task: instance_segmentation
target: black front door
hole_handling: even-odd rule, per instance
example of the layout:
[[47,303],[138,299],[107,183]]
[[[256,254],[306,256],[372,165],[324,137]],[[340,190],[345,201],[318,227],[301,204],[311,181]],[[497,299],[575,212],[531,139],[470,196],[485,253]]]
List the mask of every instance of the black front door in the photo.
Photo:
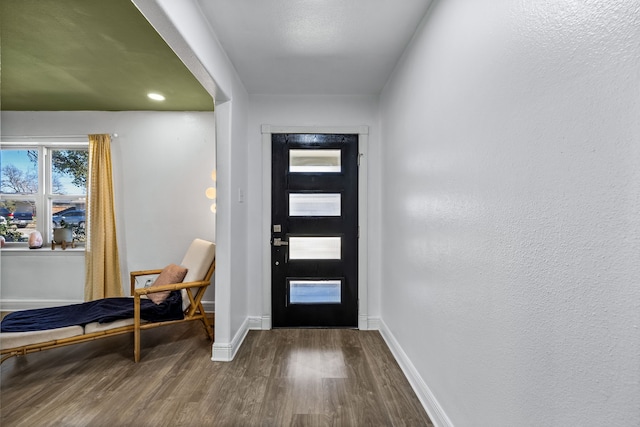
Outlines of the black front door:
[[358,134],[272,134],[272,257],[272,310],[274,327],[357,327],[358,316]]

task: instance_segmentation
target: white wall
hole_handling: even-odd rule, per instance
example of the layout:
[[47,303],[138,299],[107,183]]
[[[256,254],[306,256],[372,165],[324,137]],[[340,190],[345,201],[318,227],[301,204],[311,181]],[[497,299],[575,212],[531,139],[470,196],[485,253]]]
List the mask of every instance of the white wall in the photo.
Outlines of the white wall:
[[249,303],[250,315],[258,317],[264,316],[262,295],[263,277],[263,264],[271,261],[262,259],[263,235],[263,216],[270,217],[271,212],[262,212],[262,180],[263,176],[262,165],[263,150],[271,148],[262,146],[261,125],[266,124],[276,126],[308,126],[321,127],[365,125],[369,127],[368,177],[369,189],[368,205],[369,239],[368,305],[369,317],[379,318],[380,260],[380,240],[379,236],[380,210],[379,187],[380,153],[378,115],[378,98],[374,96],[295,96],[273,95],[251,95],[248,132],[249,148],[248,156],[249,178],[249,250],[247,257],[250,267],[248,281],[251,298]]
[[[92,133],[117,133],[118,137],[111,140],[118,239],[125,294],[129,293],[128,272],[133,270],[161,268],[170,263],[179,263],[191,241],[197,237],[215,241],[215,215],[209,209],[211,201],[205,197],[205,189],[214,185],[210,175],[216,165],[214,112],[2,112],[2,138],[19,135],[82,135]],[[2,253],[2,294],[3,308],[7,308],[5,299],[23,309],[28,304],[46,305],[61,302],[76,302],[84,300],[84,256],[42,249],[37,252]],[[214,290],[210,288],[204,298],[208,309],[213,309]]]
[[448,0],[435,3],[380,98],[383,147],[383,238],[382,315],[386,336],[395,339],[396,349],[413,373],[420,392],[439,425],[474,426],[640,426],[640,285],[640,119],[640,12],[637,1],[531,0],[523,3],[504,0]]

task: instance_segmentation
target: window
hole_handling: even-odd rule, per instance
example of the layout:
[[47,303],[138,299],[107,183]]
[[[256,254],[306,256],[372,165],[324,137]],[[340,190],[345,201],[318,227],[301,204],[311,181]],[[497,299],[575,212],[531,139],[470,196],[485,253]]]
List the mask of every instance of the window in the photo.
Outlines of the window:
[[0,214],[0,234],[4,235],[6,241],[18,244],[27,242],[29,234],[36,230],[42,234],[44,242],[51,242],[54,227],[71,227],[75,240],[81,242],[85,241],[86,219],[86,185],[88,165],[88,143],[50,144],[24,144],[4,143],[0,152],[1,185]]

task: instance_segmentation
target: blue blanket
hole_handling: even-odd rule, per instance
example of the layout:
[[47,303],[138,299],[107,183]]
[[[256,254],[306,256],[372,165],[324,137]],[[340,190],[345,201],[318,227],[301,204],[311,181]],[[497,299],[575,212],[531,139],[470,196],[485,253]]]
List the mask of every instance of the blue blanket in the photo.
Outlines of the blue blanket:
[[[54,307],[13,312],[4,317],[0,325],[0,332],[22,332],[52,329],[77,325],[83,326],[92,322],[104,323],[122,319],[134,318],[134,298],[116,297],[58,307]],[[141,318],[148,321],[153,322],[183,319],[182,300],[180,291],[173,291],[163,303],[157,304],[147,299],[141,299]]]

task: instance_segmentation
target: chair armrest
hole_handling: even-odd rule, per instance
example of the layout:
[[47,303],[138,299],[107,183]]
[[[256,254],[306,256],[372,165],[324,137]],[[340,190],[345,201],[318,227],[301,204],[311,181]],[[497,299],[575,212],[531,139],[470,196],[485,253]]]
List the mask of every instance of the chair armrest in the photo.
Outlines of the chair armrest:
[[129,274],[133,277],[148,275],[159,274],[162,272],[162,269],[155,269],[151,270],[147,270],[133,271]]
[[134,295],[135,289],[136,289],[135,284],[136,277],[143,276],[160,274],[162,271],[162,269],[155,269],[153,270],[146,270],[134,271],[130,272],[130,285],[131,295]]
[[152,293],[167,291],[172,291],[191,288],[198,288],[205,287],[210,285],[210,281],[198,281],[194,282],[186,282],[173,284],[169,284],[160,286],[155,286],[144,288],[138,288],[134,289],[134,294],[139,295],[146,295]]

